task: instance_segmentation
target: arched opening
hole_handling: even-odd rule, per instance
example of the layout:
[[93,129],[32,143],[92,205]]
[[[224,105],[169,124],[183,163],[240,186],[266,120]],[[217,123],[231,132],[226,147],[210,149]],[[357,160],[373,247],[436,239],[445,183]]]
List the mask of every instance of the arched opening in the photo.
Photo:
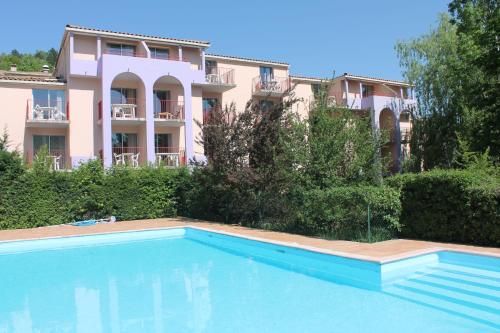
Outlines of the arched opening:
[[394,172],[397,167],[398,152],[397,148],[396,127],[396,119],[394,113],[388,108],[384,108],[381,112],[379,116],[379,127],[384,137],[387,138],[386,143],[381,150],[381,154],[383,159],[387,159],[389,162],[389,166],[390,170]]
[[399,119],[401,139],[401,157],[402,161],[408,159],[410,155],[410,150],[411,128],[411,113],[407,110],[403,110],[400,115]]
[[130,72],[125,72],[117,75],[113,80],[110,93],[112,128],[112,146],[113,160],[114,164],[137,166],[147,162],[146,110],[145,98],[146,94],[144,82],[138,75]]
[[155,147],[156,163],[159,165],[175,167],[185,163],[185,132],[184,121],[185,117],[184,90],[181,82],[173,76],[162,76],[155,81],[153,88],[153,108],[155,123],[155,137],[154,141]]

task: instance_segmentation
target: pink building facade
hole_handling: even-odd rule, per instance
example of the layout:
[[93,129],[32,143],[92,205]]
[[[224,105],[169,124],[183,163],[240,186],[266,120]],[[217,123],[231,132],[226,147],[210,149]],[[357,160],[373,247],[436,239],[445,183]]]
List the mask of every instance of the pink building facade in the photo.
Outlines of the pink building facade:
[[[14,67],[9,71],[0,72],[0,126],[8,131],[11,148],[21,151],[29,164],[43,145],[47,147],[56,169],[73,168],[90,159],[101,158],[106,167],[116,164],[142,165],[147,164],[178,166],[193,158],[204,159],[203,147],[199,145],[200,125],[213,108],[233,103],[241,111],[251,98],[263,103],[277,103],[291,88],[300,100],[294,107],[304,118],[308,115],[321,79],[290,76],[288,63],[208,54],[210,42],[148,36],[79,27],[69,25],[65,27],[55,72],[28,73],[18,72]],[[370,78],[345,74],[333,80],[329,93],[332,102],[356,110],[371,110],[374,129],[387,127],[394,131],[393,141],[384,153],[391,154],[397,166],[406,149],[402,134],[409,132],[408,109],[416,105],[409,85],[403,82]]]

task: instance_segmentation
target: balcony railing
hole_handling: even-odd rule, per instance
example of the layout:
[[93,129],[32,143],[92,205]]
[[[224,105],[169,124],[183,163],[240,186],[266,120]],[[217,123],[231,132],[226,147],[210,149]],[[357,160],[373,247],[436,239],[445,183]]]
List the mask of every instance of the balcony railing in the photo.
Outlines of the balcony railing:
[[185,158],[184,151],[179,149],[178,147],[155,147],[156,161],[156,165],[159,166],[174,167],[178,167],[185,164]]
[[160,100],[155,103],[154,114],[155,119],[175,120],[184,120],[184,102],[180,101],[172,100]]
[[123,100],[116,103],[111,103],[111,117],[114,119],[131,119],[144,118],[141,111],[142,111],[139,105],[141,101],[136,98],[124,98]]
[[35,104],[31,99],[28,99],[26,106],[26,119],[31,121],[48,122],[61,122],[69,120],[69,101],[64,106],[64,102],[56,102],[55,105],[48,106],[46,105]]
[[253,93],[272,94],[282,94],[289,90],[291,86],[291,81],[289,77],[268,77],[258,76],[253,79],[252,84]]
[[165,60],[176,61],[185,61],[184,58],[178,55],[160,55],[152,54],[151,57],[153,59]]
[[139,51],[135,50],[134,51],[126,49],[125,50],[109,49],[110,48],[103,50],[103,54],[117,55],[120,56],[127,56],[134,57],[147,58],[147,54],[143,51]]
[[223,85],[235,85],[234,74],[234,69],[226,68],[215,66],[206,67],[206,83],[210,84]]
[[33,165],[34,162],[41,163],[45,165],[51,169],[56,171],[61,170],[67,169],[69,167],[67,163],[69,161],[66,150],[62,149],[49,149],[46,154],[44,158],[40,155],[40,150],[28,151],[25,152],[25,160],[28,165]]
[[113,159],[113,163],[116,165],[127,166],[138,167],[141,155],[144,155],[144,151],[143,147],[112,147]]

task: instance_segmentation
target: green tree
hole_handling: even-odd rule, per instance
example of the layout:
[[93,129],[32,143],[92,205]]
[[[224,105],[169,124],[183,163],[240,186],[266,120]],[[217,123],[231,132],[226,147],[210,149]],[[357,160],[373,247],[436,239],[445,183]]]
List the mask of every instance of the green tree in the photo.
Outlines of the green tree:
[[58,53],[53,47],[48,51],[37,50],[34,54],[28,53],[21,53],[15,49],[9,54],[4,53],[0,54],[0,70],[9,70],[12,64],[16,64],[19,71],[37,72],[41,72],[43,65],[49,65],[50,69],[54,69],[56,64],[55,63],[57,59]]
[[308,123],[308,144],[310,148],[308,171],[313,183],[321,188],[358,183],[379,183],[382,172],[382,161],[379,157],[379,153],[383,140],[373,132],[370,114],[364,111],[353,111],[347,108],[328,105],[327,94],[330,83],[326,83],[321,89],[316,102],[310,113]]
[[409,41],[396,43],[396,48],[405,77],[410,83],[414,85],[418,102],[418,108],[412,111],[412,128],[411,151],[413,156],[414,166],[417,170],[422,166],[426,169],[437,167],[452,167],[458,145],[457,133],[464,133],[464,105],[465,101],[464,88],[460,83],[460,72],[465,70],[458,54],[458,40],[455,26],[451,23],[449,15],[443,14],[440,18],[438,27],[421,37]]
[[466,106],[472,113],[466,129],[470,147],[473,151],[482,152],[489,148],[491,155],[497,158],[500,156],[500,111],[500,3],[495,0],[453,0],[449,5],[449,9],[452,16],[451,21],[457,29],[458,49],[459,56],[465,70],[460,77],[463,84],[466,97]]

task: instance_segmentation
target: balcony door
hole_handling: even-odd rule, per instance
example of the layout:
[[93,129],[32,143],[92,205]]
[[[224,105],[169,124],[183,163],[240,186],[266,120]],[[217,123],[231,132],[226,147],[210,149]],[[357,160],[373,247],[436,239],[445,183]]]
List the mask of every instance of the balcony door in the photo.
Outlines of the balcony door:
[[261,81],[264,82],[268,82],[273,80],[274,76],[273,68],[271,67],[260,67],[260,73]]
[[137,90],[132,88],[111,88],[111,104],[137,104]]
[[169,151],[173,149],[172,134],[168,133],[156,133],[155,136],[155,149],[156,153],[170,153],[174,151]]
[[[50,110],[60,112],[64,115],[66,113],[65,106],[65,90],[36,89],[32,89],[33,101],[33,109],[36,110],[42,108],[41,110],[47,111]],[[46,112],[44,112],[44,118],[46,119],[50,115]]]
[[157,114],[162,113],[169,112],[173,111],[170,109],[172,108],[171,103],[171,92],[167,90],[155,90],[153,91],[154,99],[154,113]]
[[217,98],[203,98],[203,119],[205,123],[208,119],[209,119],[210,115],[214,109],[216,107],[219,105],[218,100]]
[[38,135],[33,135],[33,149],[36,154],[43,146],[47,147],[49,155],[64,155],[65,149],[65,136],[60,136]]
[[138,153],[139,148],[138,145],[138,138],[136,133],[112,133],[112,144],[113,152],[118,154],[125,153]]

